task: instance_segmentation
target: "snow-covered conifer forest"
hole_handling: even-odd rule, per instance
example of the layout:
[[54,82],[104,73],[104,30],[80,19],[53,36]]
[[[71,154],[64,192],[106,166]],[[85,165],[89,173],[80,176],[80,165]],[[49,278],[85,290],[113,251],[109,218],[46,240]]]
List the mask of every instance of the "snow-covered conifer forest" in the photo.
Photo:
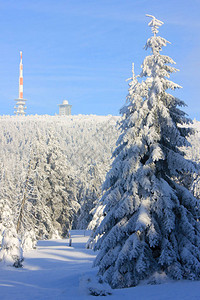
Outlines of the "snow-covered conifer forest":
[[[118,135],[116,124],[119,117],[107,116],[73,116],[65,117],[37,116],[15,117],[5,116],[0,118],[0,153],[1,157],[0,180],[1,187],[0,191],[1,199],[1,225],[3,229],[9,213],[9,218],[15,225],[18,231],[22,236],[27,231],[34,231],[37,239],[48,239],[54,237],[65,237],[71,228],[86,229],[92,218],[92,211],[101,195],[101,185],[110,166],[112,152]],[[3,217],[6,212],[6,218]]]
[[[81,279],[82,284],[87,287],[92,295],[107,295],[111,293],[107,283],[114,289],[132,287],[144,282],[154,284],[173,279],[187,279],[191,280],[200,279],[200,122],[190,120],[182,109],[186,104],[176,97],[173,91],[182,87],[170,80],[170,75],[178,71],[174,66],[175,62],[168,56],[159,54],[169,42],[158,35],[158,28],[164,24],[152,16],[149,24],[153,35],[146,41],[145,49],[151,53],[143,60],[141,75],[135,75],[133,63],[132,68],[132,77],[128,79],[128,92],[126,104],[121,109],[122,117],[112,116],[79,115],[75,116],[0,116],[0,228],[0,260],[7,265],[22,268],[24,261],[24,253],[36,247],[38,240],[58,240],[62,247],[66,246],[61,239],[68,237],[70,230],[92,230],[85,249],[80,248],[82,241],[86,242],[85,231],[83,238],[75,231],[76,250],[72,255],[71,240],[67,255],[58,245],[52,244],[56,251],[63,251],[60,260],[69,261],[69,257],[81,255],[82,259],[93,261],[99,276],[93,282],[90,277]],[[45,252],[43,245],[47,245],[49,252],[45,254],[51,259],[51,245],[44,241],[39,244],[40,255]],[[96,258],[91,249],[98,250]],[[35,258],[33,254],[29,259]]]

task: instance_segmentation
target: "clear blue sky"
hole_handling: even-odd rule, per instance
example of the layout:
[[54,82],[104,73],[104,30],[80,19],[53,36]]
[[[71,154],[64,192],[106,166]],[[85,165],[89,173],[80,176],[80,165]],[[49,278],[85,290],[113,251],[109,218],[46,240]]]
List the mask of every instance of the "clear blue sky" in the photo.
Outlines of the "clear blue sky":
[[58,112],[58,104],[67,99],[72,106],[72,114],[92,114],[105,115],[109,114],[118,115],[120,108],[124,105],[128,87],[125,79],[131,76],[131,63],[135,62],[135,70],[138,74],[143,60],[149,53],[143,49],[147,38],[151,36],[151,31],[147,25],[149,20],[144,14],[152,14],[164,22],[159,34],[173,43],[167,46],[163,52],[174,59],[180,72],[173,75],[172,80],[183,86],[183,89],[176,92],[176,96],[185,101],[188,106],[187,111],[190,117],[200,120],[200,16],[200,0],[77,0],[11,0],[0,0],[0,114],[13,114],[14,99],[18,97],[19,57],[19,50],[23,51],[24,77],[24,98],[28,99],[27,104],[27,114],[48,114],[53,115]]

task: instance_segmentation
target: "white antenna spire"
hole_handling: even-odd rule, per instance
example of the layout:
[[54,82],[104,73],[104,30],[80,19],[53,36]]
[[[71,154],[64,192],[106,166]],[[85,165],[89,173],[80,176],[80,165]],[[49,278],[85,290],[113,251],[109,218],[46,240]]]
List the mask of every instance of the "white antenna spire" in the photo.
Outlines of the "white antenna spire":
[[20,51],[20,69],[19,84],[19,99],[23,99],[23,71],[22,56],[22,51]]
[[146,14],[146,16],[151,18],[153,19],[149,22],[148,26],[150,26],[152,31],[154,35],[155,37],[158,32],[158,28],[164,24],[163,22],[157,19],[153,16],[148,14]]

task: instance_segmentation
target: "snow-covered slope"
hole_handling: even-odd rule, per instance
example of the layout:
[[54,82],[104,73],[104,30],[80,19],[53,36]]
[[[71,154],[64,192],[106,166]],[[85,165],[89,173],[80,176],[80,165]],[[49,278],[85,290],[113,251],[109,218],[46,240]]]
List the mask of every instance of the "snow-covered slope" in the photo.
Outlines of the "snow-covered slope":
[[[110,168],[112,152],[119,133],[116,127],[116,123],[119,117],[109,116],[77,115],[79,116],[28,116],[24,117],[16,116],[0,116],[0,201],[8,202],[12,209],[15,223],[19,212],[19,208],[24,195],[26,199],[24,209],[26,213],[23,214],[23,227],[30,229],[37,225],[37,230],[36,234],[41,238],[50,238],[58,232],[63,237],[74,222],[72,227],[85,228],[91,219],[90,211],[94,206],[101,193],[101,185],[105,178],[106,172]],[[79,207],[80,207],[78,214],[76,214]]]
[[[25,255],[24,269],[6,268],[1,265],[0,274],[0,299],[5,300],[53,300],[57,299],[62,300],[66,299],[73,300],[79,300],[95,299],[89,294],[85,279],[89,277],[93,278],[98,270],[92,268],[92,264],[96,254],[91,250],[85,249],[85,243],[89,237],[84,235],[85,231],[72,231],[72,247],[67,246],[69,241],[65,239],[59,240],[39,241],[37,249],[31,251]],[[199,299],[200,282],[192,281],[173,281],[158,285],[147,285],[143,284],[133,288],[117,290],[113,290],[111,296],[108,296],[108,299],[113,300],[129,299],[140,300],[195,300]]]
[[[101,186],[105,179],[105,175],[110,168],[112,161],[111,157],[114,149],[116,141],[120,133],[116,125],[120,117],[114,116],[110,116],[80,115],[63,117],[59,116],[36,116],[23,117],[9,116],[0,116],[0,201],[9,201],[15,217],[15,222],[19,209],[20,201],[22,200],[24,188],[29,167],[31,164],[31,177],[34,178],[35,186],[29,187],[32,193],[31,197],[36,196],[40,203],[33,207],[31,212],[30,202],[28,208],[32,215],[38,216],[37,206],[43,207],[40,211],[44,211],[43,217],[39,212],[39,219],[45,219],[45,225],[40,227],[38,234],[41,238],[46,236],[48,238],[57,233],[64,234],[67,228],[63,228],[63,220],[67,218],[62,213],[62,212],[61,198],[56,200],[55,193],[51,193],[57,186],[63,195],[62,190],[66,188],[66,185],[70,186],[67,192],[70,197],[72,203],[78,202],[80,205],[80,210],[73,220],[73,228],[86,228],[92,218],[90,212],[101,196]],[[192,147],[187,150],[187,157],[199,162],[200,160],[200,135],[198,132],[195,136],[190,138]],[[53,150],[57,152],[53,159],[57,161],[57,173],[52,172],[53,165],[45,167],[45,161]],[[194,120],[194,127],[200,130],[200,122]],[[46,203],[50,196],[53,200],[53,204],[46,206]],[[50,214],[56,217],[52,220],[48,221]],[[57,174],[62,165],[63,169],[62,174]],[[67,227],[71,224],[72,220],[71,218],[68,223]],[[63,176],[67,178],[66,182],[62,180]],[[65,157],[65,163],[63,159],[62,153]],[[49,176],[49,182],[46,180]],[[60,154],[58,158],[58,151]]]

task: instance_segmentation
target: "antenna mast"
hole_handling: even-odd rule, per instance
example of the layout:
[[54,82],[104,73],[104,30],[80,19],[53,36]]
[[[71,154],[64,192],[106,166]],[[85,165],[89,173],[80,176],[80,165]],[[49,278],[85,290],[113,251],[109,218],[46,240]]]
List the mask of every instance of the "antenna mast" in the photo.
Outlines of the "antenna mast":
[[13,108],[16,109],[14,113],[17,115],[21,115],[24,116],[25,114],[25,109],[28,107],[25,107],[25,104],[27,100],[25,99],[23,99],[23,72],[22,55],[22,51],[20,51],[20,60],[19,77],[19,98],[14,100],[18,102],[16,102],[16,106]]

